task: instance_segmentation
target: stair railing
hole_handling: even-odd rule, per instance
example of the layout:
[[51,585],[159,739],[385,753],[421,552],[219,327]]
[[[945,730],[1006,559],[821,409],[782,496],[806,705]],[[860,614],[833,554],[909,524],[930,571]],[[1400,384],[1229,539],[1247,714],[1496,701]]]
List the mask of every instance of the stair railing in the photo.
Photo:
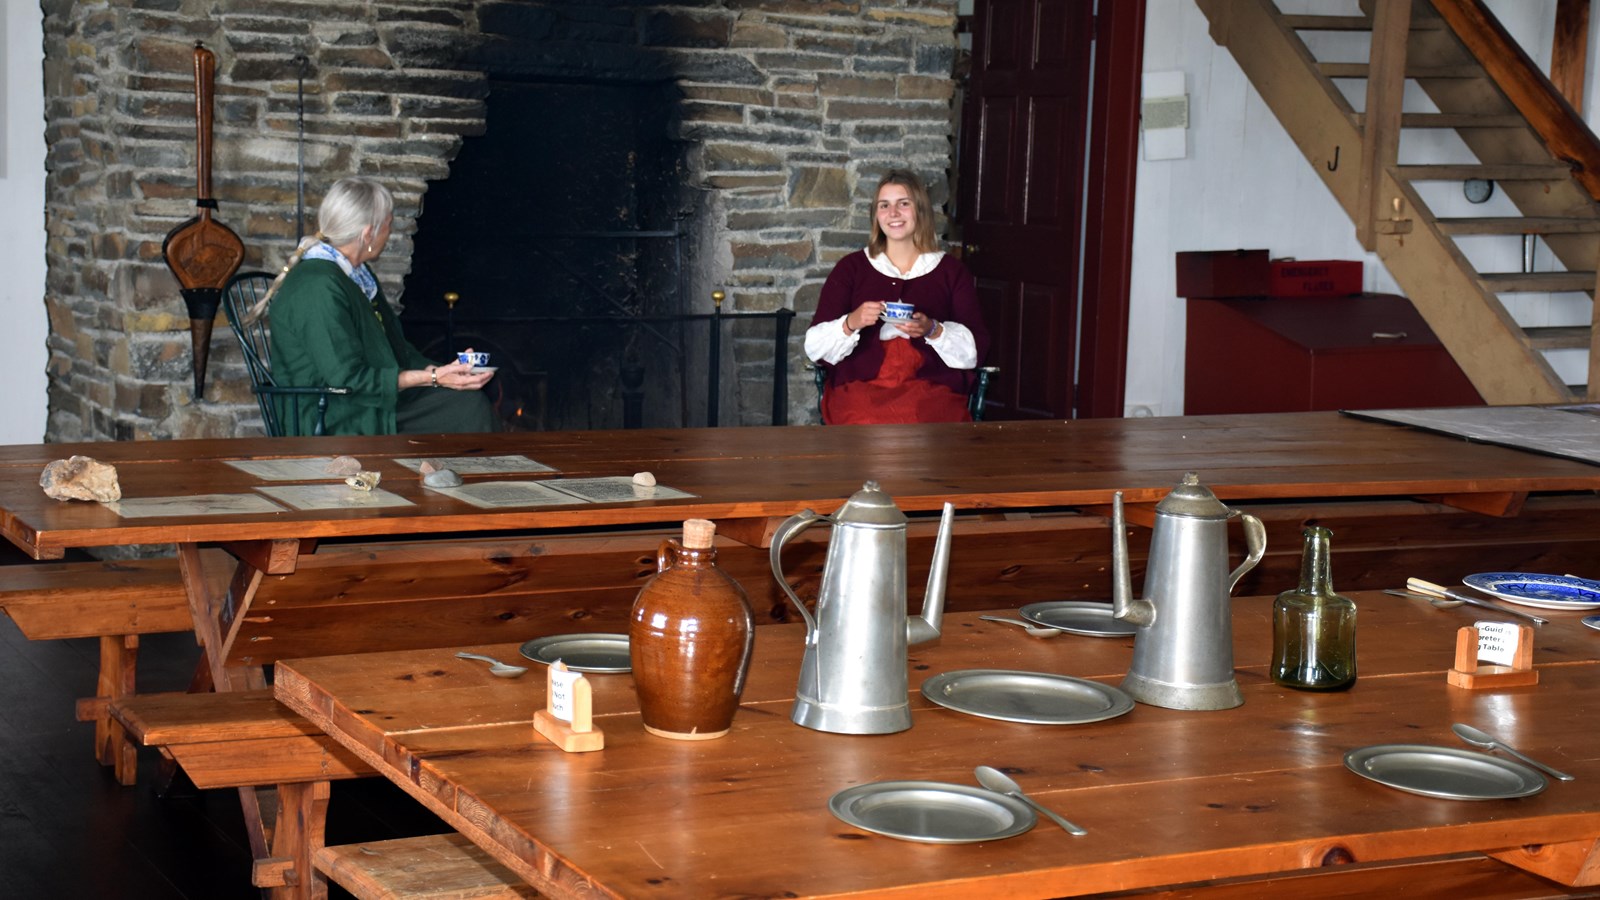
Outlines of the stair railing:
[[1486,70],[1501,90],[1536,131],[1554,156],[1573,167],[1574,176],[1593,198],[1600,201],[1600,141],[1566,99],[1512,38],[1482,0],[1431,0],[1433,6],[1449,27]]

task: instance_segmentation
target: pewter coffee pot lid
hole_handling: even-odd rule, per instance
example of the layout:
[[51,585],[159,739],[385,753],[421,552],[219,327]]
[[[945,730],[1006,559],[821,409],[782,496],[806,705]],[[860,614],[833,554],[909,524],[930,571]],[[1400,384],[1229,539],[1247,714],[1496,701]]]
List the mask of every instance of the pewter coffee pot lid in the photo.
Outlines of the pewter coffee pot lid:
[[1198,473],[1186,471],[1181,481],[1156,507],[1156,513],[1194,518],[1225,519],[1237,513],[1220,502],[1209,488],[1200,483]]
[[863,488],[852,495],[840,509],[828,517],[836,525],[850,525],[883,528],[905,527],[908,519],[889,496],[874,479],[864,483]]

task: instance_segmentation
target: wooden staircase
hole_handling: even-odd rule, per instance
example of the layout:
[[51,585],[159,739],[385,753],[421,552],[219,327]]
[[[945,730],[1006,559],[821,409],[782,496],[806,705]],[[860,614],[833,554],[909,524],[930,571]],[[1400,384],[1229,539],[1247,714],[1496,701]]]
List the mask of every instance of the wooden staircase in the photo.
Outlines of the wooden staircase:
[[[1271,0],[1198,0],[1217,45],[1227,48],[1354,223],[1362,245],[1376,254],[1487,402],[1494,405],[1560,403],[1600,398],[1594,302],[1600,229],[1600,143],[1519,52],[1487,14],[1476,0],[1363,0],[1364,15],[1290,15],[1280,13]],[[1448,128],[1459,141],[1421,138],[1419,142],[1454,149],[1457,161],[1401,165],[1399,149],[1402,134]],[[1577,350],[1587,352],[1586,385],[1568,385],[1544,354]],[[1496,196],[1479,217],[1462,216],[1461,183],[1475,179],[1492,182]],[[1541,298],[1519,301],[1518,295],[1564,294],[1570,322],[1550,326],[1536,317],[1536,306],[1562,307]],[[1340,46],[1365,45],[1366,61],[1318,59],[1311,49]],[[1364,81],[1365,104],[1358,111],[1339,86],[1347,78]],[[1369,37],[1330,40],[1312,35],[1352,31]],[[1570,314],[1580,292],[1589,299],[1581,313]],[[1566,115],[1554,137],[1549,123]],[[1407,81],[1421,89],[1405,95]]]

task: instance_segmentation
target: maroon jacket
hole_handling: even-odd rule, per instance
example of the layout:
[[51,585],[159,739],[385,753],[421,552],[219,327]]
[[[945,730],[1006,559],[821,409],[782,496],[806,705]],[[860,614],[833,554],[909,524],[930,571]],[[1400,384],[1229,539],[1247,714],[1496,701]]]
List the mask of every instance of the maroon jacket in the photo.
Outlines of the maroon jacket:
[[[840,318],[866,301],[898,301],[910,303],[933,320],[958,322],[972,331],[980,365],[988,351],[989,337],[977,300],[974,277],[959,260],[947,254],[930,273],[911,279],[892,278],[875,270],[864,250],[846,256],[838,262],[822,288],[812,325]],[[863,330],[855,350],[831,369],[834,385],[875,378],[886,353],[876,325]],[[973,372],[949,368],[923,338],[911,340],[925,360],[918,376],[945,385],[962,395],[969,393]]]

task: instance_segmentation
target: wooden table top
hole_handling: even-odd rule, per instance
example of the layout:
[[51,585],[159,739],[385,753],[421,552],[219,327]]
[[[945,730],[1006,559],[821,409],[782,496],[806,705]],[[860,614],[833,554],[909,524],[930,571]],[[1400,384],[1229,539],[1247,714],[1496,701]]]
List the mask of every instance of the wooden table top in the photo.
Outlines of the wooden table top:
[[[719,896],[1067,896],[1317,867],[1331,861],[1373,861],[1542,844],[1545,857],[1587,853],[1600,832],[1600,757],[1591,726],[1600,710],[1600,635],[1565,612],[1537,631],[1534,658],[1542,683],[1528,688],[1467,691],[1446,684],[1458,628],[1478,618],[1466,610],[1437,611],[1422,601],[1358,591],[1360,679],[1347,693],[1315,694],[1276,687],[1267,676],[1271,598],[1241,598],[1234,603],[1235,659],[1246,704],[1232,711],[1186,712],[1139,705],[1124,717],[1081,726],[1031,726],[970,717],[929,704],[915,689],[931,675],[971,667],[1053,672],[1117,683],[1131,659],[1132,639],[1064,635],[1044,641],[966,613],[947,616],[942,640],[910,651],[914,727],[896,735],[846,736],[806,730],[788,721],[804,634],[797,626],[762,626],[743,704],[728,737],[704,742],[677,742],[648,735],[639,723],[630,675],[592,675],[597,725],[605,731],[605,750],[569,756],[535,735],[530,719],[545,697],[542,666],[517,681],[497,679],[449,651],[411,651],[288,661],[277,667],[276,694],[550,896],[706,897]],[[930,780],[972,785],[977,764],[1007,770],[1032,795],[1090,831],[1077,839],[1046,821],[1012,839],[963,846],[911,843],[859,831],[830,815],[827,799],[848,786],[886,780]],[[1419,797],[1366,781],[1343,767],[1347,750],[1389,742],[1465,748],[1449,731],[1452,722],[1467,722],[1578,778],[1522,800],[1463,802]],[[514,645],[474,648],[515,659]]]
[[[937,509],[946,499],[962,510],[1103,505],[1120,489],[1130,505],[1158,501],[1191,469],[1223,500],[1485,494],[1600,489],[1600,467],[1324,413],[890,426],[686,429],[419,436],[254,439],[0,446],[0,469],[13,474],[0,482],[0,533],[37,558],[57,558],[73,547],[415,534],[671,523],[693,516],[722,519],[786,516],[808,507],[827,513],[873,478],[907,511]],[[266,483],[224,461],[350,454],[383,475],[380,487],[413,502],[412,506],[371,510],[291,510],[254,514],[123,519],[100,504],[49,500],[37,486],[38,473],[52,460],[83,454],[116,465],[125,498],[252,492]],[[486,510],[422,489],[417,475],[393,462],[394,458],[522,453],[567,477],[626,476],[649,470],[662,484],[698,495],[691,499]]]

